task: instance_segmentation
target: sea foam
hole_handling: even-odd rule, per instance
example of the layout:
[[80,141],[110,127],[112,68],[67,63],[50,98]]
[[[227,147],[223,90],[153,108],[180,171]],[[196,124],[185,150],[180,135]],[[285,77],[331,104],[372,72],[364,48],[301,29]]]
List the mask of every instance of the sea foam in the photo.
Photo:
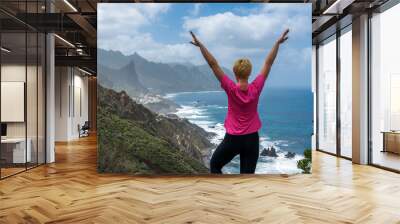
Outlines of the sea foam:
[[[263,148],[273,147],[276,149],[278,157],[274,157],[260,156],[258,160],[256,171],[257,174],[295,174],[303,172],[297,168],[297,161],[305,158],[301,155],[296,154],[294,158],[285,158],[286,151],[282,150],[280,146],[288,146],[288,142],[285,140],[279,140],[271,141],[268,136],[260,136],[260,154]],[[181,108],[178,108],[175,114],[180,117],[185,118],[207,131],[215,134],[216,135],[209,140],[217,146],[222,140],[224,138],[225,132],[223,121],[215,119],[212,115],[211,109],[215,109],[226,110],[227,106],[213,105],[200,105],[194,101],[185,105],[181,105]],[[224,173],[239,173],[240,167],[240,160],[238,155],[231,162],[223,168]],[[174,98],[182,94],[189,94],[187,93],[177,93],[173,94],[168,94],[167,98],[174,100]]]

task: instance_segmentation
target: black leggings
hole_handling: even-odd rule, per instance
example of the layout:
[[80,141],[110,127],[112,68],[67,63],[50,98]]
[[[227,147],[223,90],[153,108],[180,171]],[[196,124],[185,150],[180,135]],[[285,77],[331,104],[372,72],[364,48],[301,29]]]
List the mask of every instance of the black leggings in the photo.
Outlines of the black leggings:
[[256,168],[257,162],[259,155],[259,137],[258,132],[244,135],[231,135],[226,132],[224,139],[216,149],[212,156],[210,163],[210,167],[211,173],[220,174],[222,173],[222,168],[233,159],[236,155],[240,154],[240,173],[254,173]]

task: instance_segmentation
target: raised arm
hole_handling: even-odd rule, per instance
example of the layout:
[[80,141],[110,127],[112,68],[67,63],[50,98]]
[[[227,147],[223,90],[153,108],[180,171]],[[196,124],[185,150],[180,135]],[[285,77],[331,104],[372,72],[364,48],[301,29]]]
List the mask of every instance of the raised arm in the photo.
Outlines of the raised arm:
[[270,71],[278,52],[280,44],[284,43],[288,38],[287,33],[288,35],[289,30],[288,29],[284,31],[280,37],[275,43],[273,47],[269,53],[266,59],[262,69],[260,72],[260,74],[264,75],[266,79],[268,76]]
[[213,56],[207,49],[197,38],[193,33],[193,32],[190,31],[190,35],[191,34],[193,39],[190,43],[194,45],[195,46],[199,47],[203,56],[212,70],[217,79],[220,81],[224,75],[224,73],[220,67],[217,61]]

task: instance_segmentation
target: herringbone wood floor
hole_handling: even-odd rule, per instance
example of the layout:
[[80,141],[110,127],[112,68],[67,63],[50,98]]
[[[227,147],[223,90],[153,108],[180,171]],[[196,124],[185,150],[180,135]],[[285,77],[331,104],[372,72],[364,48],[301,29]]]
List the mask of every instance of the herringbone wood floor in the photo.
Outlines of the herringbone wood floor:
[[172,223],[375,223],[400,223],[400,175],[368,166],[352,165],[350,161],[339,159],[316,151],[313,156],[313,175],[279,176],[239,176],[217,177],[138,177],[114,174],[97,174],[96,169],[96,139],[92,137],[80,141],[57,145],[56,156],[56,163],[40,167],[7,179],[0,181],[0,223]]

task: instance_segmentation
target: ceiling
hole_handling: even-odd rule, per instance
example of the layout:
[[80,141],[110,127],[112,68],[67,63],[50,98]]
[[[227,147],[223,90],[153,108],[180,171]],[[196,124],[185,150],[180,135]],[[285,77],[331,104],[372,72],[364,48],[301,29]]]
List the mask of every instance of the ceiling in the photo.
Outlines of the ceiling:
[[[112,2],[136,2],[133,0],[129,1],[109,0],[5,0],[1,0],[0,5],[0,19],[2,32],[8,33],[5,38],[10,38],[16,41],[15,45],[18,45],[17,41],[20,41],[18,37],[14,38],[12,36],[19,32],[27,30],[42,32],[53,32],[58,35],[55,39],[56,51],[56,65],[78,66],[95,74],[96,73],[97,19],[97,3]],[[354,16],[361,12],[377,7],[388,0],[288,0],[284,1],[280,0],[270,0],[262,2],[282,2],[297,3],[301,2],[312,3],[312,29],[314,42],[326,34],[330,27],[334,26],[339,20],[346,21],[342,18]],[[161,0],[160,2],[168,2]]]
[[311,0],[306,2],[312,2],[312,11],[313,15],[312,20],[312,28],[313,44],[317,43],[331,35],[335,33],[339,29],[341,29],[352,23],[352,18],[357,16],[363,13],[373,12],[376,8],[391,0]]
[[[0,21],[2,33],[3,45],[13,50],[10,54],[7,54],[7,58],[11,60],[13,58],[17,59],[19,55],[25,55],[25,31],[34,33],[53,32],[56,34],[55,39],[55,60],[56,66],[78,66],[96,75],[96,41],[97,17],[96,6],[99,1],[95,0],[29,0],[1,0],[0,5]],[[36,48],[33,45],[27,44],[28,58],[30,58],[29,52]]]

